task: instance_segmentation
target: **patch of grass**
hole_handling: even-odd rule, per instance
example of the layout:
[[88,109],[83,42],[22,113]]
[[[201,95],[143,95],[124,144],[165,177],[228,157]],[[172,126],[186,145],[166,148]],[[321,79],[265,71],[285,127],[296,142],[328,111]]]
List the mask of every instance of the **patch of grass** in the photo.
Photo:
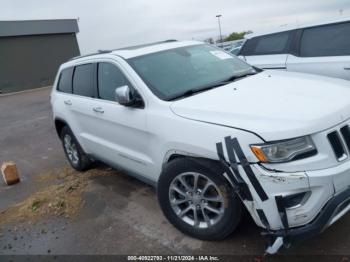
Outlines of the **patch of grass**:
[[[52,180],[51,184],[37,192],[23,201],[4,210],[0,211],[0,224],[19,222],[30,222],[34,223],[38,220],[50,216],[56,216],[74,217],[82,205],[82,194],[92,177],[116,175],[118,173],[111,169],[93,169],[88,171],[83,174],[76,171],[71,168],[66,167],[59,170],[49,172],[49,174],[58,178]],[[47,177],[48,172],[46,172],[44,177],[48,180]],[[38,177],[43,178],[39,173]]]
[[31,208],[33,212],[35,212],[39,209],[43,202],[40,200],[34,200],[32,203]]

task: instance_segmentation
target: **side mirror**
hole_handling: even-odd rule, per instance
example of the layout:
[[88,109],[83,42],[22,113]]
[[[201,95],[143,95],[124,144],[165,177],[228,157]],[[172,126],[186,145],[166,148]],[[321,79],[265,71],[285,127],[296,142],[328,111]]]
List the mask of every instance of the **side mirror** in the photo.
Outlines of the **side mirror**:
[[120,104],[126,106],[128,106],[132,104],[133,100],[133,96],[131,91],[129,87],[130,86],[125,85],[123,86],[117,87],[115,90],[116,101]]
[[131,89],[130,88],[129,86],[125,85],[123,86],[118,87],[115,89],[115,93],[116,101],[120,104],[124,106],[131,106],[138,107],[143,105],[143,101],[142,100],[139,96],[137,92]]

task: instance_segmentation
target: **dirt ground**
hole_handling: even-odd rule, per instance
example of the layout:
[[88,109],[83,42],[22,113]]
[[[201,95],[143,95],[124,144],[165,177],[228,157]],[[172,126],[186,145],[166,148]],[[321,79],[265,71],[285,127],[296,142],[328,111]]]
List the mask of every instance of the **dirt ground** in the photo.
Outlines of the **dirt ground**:
[[[17,163],[21,176],[21,183],[9,187],[0,181],[0,255],[27,254],[76,254],[87,254],[92,255],[109,254],[140,255],[151,254],[155,255],[164,254],[254,255],[263,255],[266,242],[260,235],[260,231],[248,216],[244,218],[238,230],[226,240],[217,242],[201,241],[185,236],[168,223],[160,211],[153,188],[131,177],[102,165],[98,165],[92,170],[86,173],[75,172],[69,167],[54,129],[49,102],[49,89],[43,89],[32,92],[0,97],[0,162],[12,160]],[[282,254],[299,255],[333,255],[350,256],[350,218],[348,214],[318,237],[302,244],[283,251]]]

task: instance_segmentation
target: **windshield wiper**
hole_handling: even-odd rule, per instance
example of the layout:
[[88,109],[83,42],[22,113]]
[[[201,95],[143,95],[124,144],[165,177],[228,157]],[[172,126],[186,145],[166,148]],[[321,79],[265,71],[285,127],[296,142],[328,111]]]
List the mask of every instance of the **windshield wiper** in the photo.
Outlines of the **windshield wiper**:
[[257,72],[249,72],[251,73],[247,73],[238,75],[234,75],[230,77],[229,78],[222,81],[224,83],[228,82],[232,82],[242,78],[246,78],[245,77],[257,74]]
[[172,100],[188,97],[201,92],[207,91],[216,87],[220,86],[221,85],[211,85],[213,86],[209,86],[204,88],[192,89],[188,90],[185,92],[181,94],[171,98],[170,100]]
[[173,100],[191,96],[198,93],[202,92],[225,85],[237,80],[248,76],[257,74],[259,72],[252,72],[248,73],[239,75],[234,75],[222,81],[217,82],[206,86],[201,88],[193,89],[188,90],[181,94],[173,97],[170,99],[168,100]]

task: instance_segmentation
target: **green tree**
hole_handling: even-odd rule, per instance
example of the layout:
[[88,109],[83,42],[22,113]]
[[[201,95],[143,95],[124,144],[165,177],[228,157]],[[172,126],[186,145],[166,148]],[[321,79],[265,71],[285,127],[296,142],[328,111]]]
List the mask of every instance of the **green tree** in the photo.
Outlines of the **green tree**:
[[249,31],[238,32],[234,32],[229,35],[229,36],[225,38],[225,41],[232,41],[236,40],[243,39],[246,34],[249,34],[253,32],[249,30]]

